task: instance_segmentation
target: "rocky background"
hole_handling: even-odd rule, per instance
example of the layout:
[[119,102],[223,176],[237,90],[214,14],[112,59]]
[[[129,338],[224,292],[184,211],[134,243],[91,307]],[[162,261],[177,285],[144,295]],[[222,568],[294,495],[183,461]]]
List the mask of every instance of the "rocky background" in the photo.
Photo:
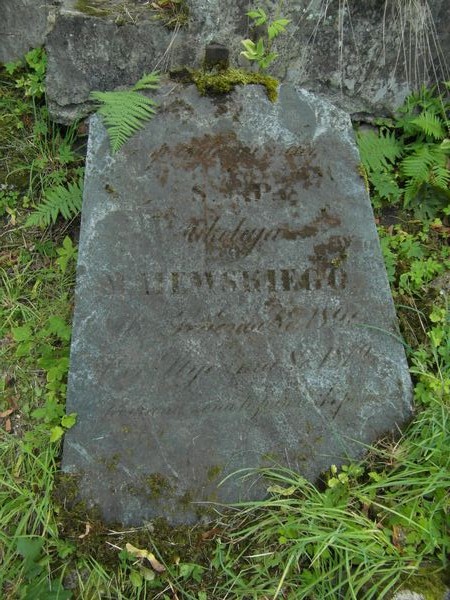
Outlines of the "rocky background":
[[351,113],[385,114],[399,106],[409,91],[420,86],[450,78],[445,62],[450,50],[450,2],[443,0],[292,0],[283,2],[272,0],[185,0],[189,15],[185,23],[165,25],[152,1],[138,0],[2,0],[0,8],[0,62],[16,60],[32,47],[44,44],[48,52],[47,93],[51,115],[55,120],[65,123],[85,114],[89,109],[88,97],[91,90],[107,90],[134,83],[143,73],[156,69],[163,71],[184,66],[199,68],[202,64],[205,46],[214,40],[229,47],[232,65],[251,67],[241,55],[241,39],[258,36],[245,12],[260,5],[272,16],[282,16],[291,19],[287,32],[275,40],[275,49],[280,55],[268,71],[283,81],[289,81],[321,94]]

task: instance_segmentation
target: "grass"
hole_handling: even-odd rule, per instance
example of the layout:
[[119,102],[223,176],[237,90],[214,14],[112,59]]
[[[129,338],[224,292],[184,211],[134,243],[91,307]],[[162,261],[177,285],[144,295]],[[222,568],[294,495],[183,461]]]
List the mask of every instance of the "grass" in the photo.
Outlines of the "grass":
[[[427,600],[441,600],[450,552],[450,414],[450,331],[448,311],[448,287],[435,283],[449,268],[447,206],[440,205],[422,218],[394,203],[396,225],[384,224],[386,204],[377,198],[377,216],[388,271],[405,338],[411,349],[409,359],[415,384],[416,418],[398,438],[387,438],[368,450],[365,462],[331,469],[316,487],[288,469],[267,469],[260,471],[268,486],[268,499],[218,510],[216,521],[207,526],[172,528],[160,520],[140,528],[105,527],[97,515],[75,499],[74,491],[59,473],[60,439],[73,420],[63,415],[73,297],[78,218],[67,221],[61,217],[45,228],[26,226],[30,213],[48,198],[48,190],[80,179],[82,162],[76,150],[78,126],[62,130],[48,122],[42,96],[26,91],[39,90],[39,67],[1,72],[0,101],[0,178],[0,439],[0,595],[7,599],[54,600],[67,598],[136,600],[145,598],[207,600],[246,599],[387,599],[400,586],[425,588]],[[152,554],[165,570],[157,573],[147,558],[130,550],[132,546]]]

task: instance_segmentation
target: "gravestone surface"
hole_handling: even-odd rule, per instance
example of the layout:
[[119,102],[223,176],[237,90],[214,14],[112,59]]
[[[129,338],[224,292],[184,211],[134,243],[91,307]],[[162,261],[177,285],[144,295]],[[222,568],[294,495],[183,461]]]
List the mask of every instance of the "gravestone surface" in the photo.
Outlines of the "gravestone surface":
[[411,387],[404,350],[397,336],[396,319],[369,200],[358,170],[359,159],[348,116],[317,97],[289,85],[281,86],[279,100],[272,105],[260,86],[246,86],[217,99],[200,97],[195,87],[165,85],[158,94],[159,111],[155,118],[112,157],[106,132],[98,116],[91,120],[81,231],[67,410],[78,412],[78,424],[65,435],[63,470],[81,475],[79,489],[88,502],[100,505],[105,518],[131,524],[160,515],[174,522],[195,521],[208,501],[230,502],[261,496],[263,489],[233,477],[217,485],[226,476],[242,468],[284,464],[313,479],[332,464],[363,454],[363,445],[405,421],[411,414]]

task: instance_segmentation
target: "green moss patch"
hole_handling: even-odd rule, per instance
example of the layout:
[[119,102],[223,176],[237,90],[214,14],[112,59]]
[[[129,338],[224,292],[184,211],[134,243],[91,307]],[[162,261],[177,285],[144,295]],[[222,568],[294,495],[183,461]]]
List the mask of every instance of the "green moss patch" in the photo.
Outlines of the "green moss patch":
[[260,73],[249,72],[242,69],[232,68],[227,70],[215,72],[195,71],[190,73],[191,80],[195,84],[202,95],[217,95],[229,93],[238,85],[261,85],[265,87],[268,99],[272,102],[277,101],[279,81],[276,78]]

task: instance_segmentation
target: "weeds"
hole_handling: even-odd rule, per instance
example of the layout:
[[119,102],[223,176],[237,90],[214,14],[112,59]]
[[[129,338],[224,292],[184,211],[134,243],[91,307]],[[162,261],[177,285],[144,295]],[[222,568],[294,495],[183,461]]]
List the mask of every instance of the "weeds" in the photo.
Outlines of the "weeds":
[[371,194],[375,207],[381,207],[383,203],[394,204],[402,203],[404,208],[412,208],[418,218],[429,221],[447,209],[450,199],[450,174],[448,163],[450,159],[449,128],[448,114],[450,107],[445,97],[436,94],[434,89],[429,90],[422,88],[420,92],[408,97],[395,120],[381,120],[379,132],[369,131],[358,133],[358,140],[362,162],[371,186]]
[[256,42],[249,39],[243,40],[242,43],[245,49],[241,54],[250,61],[256,62],[260,70],[264,70],[268,68],[273,61],[277,58],[278,54],[272,51],[273,40],[285,31],[286,26],[290,23],[290,20],[283,18],[278,18],[271,21],[265,11],[261,8],[257,8],[246,13],[254,23],[255,27],[265,27],[265,35],[258,37]]

